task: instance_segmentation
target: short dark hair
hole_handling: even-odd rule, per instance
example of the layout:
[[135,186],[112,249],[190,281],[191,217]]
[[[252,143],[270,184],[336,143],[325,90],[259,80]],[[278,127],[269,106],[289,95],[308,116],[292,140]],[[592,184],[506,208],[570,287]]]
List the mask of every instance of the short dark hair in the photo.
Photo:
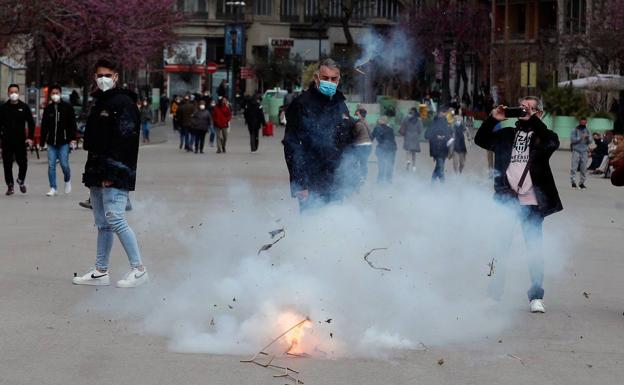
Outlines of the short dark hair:
[[105,68],[109,69],[113,71],[117,71],[118,67],[117,64],[110,60],[105,58],[98,59],[94,66],[94,71],[97,71],[98,68]]
[[14,87],[18,89],[19,90],[20,88],[18,84],[12,83],[8,86],[7,90],[11,88],[15,88]]
[[56,90],[55,89],[59,91],[60,92],[62,92],[62,89],[60,85],[56,84],[49,86],[49,91],[51,94],[52,90]]
[[364,118],[367,116],[367,110],[363,108],[358,109],[357,111],[360,115],[361,116]]

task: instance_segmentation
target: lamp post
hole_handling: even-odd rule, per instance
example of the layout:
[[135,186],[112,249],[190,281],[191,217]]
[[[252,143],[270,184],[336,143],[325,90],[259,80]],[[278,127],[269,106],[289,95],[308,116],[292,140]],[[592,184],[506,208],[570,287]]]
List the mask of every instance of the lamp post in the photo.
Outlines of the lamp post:
[[232,103],[234,94],[233,92],[238,80],[236,76],[237,58],[238,54],[237,49],[239,43],[244,48],[243,42],[238,42],[238,30],[242,31],[240,39],[244,41],[244,31],[241,27],[239,30],[239,15],[243,15],[243,23],[244,21],[244,9],[246,5],[245,1],[237,0],[233,1],[227,1],[225,4],[234,8],[234,21],[235,29],[230,29],[230,36],[226,36],[226,39],[231,39],[230,42],[232,51],[231,54],[231,62],[228,62],[226,77],[226,81],[230,83],[230,64],[232,68],[232,83],[229,88],[228,98]]

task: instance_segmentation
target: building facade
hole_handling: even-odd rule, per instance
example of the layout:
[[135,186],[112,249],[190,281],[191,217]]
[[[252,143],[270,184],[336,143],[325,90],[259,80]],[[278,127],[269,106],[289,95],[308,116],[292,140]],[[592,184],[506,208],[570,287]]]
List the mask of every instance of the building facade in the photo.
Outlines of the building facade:
[[[185,22],[176,30],[180,41],[177,47],[167,47],[164,53],[166,90],[170,95],[188,92],[199,92],[207,88],[214,93],[220,83],[225,79],[235,92],[249,94],[267,88],[269,84],[263,84],[263,76],[255,76],[254,71],[263,68],[269,71],[281,71],[280,58],[293,62],[300,67],[308,63],[315,62],[321,57],[342,52],[348,41],[342,23],[343,15],[342,0],[249,0],[245,1],[227,0],[178,0],[176,7],[185,14]],[[349,3],[354,11],[348,22],[349,31],[356,45],[368,28],[382,29],[394,25],[405,15],[406,3],[402,0],[353,0]],[[217,71],[211,74],[208,70],[208,64],[217,64]],[[283,87],[290,86],[286,77],[286,84],[279,84]]]

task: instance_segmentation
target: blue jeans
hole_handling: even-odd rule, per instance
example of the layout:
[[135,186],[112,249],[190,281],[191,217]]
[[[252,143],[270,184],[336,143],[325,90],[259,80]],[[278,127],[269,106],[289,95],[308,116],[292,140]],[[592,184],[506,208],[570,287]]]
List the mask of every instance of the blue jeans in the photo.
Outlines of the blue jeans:
[[56,174],[56,165],[57,159],[59,160],[64,177],[64,182],[68,183],[71,179],[71,176],[69,164],[69,144],[65,144],[59,146],[47,145],[48,167],[48,173],[49,183],[51,188],[57,189]]
[[444,173],[444,168],[446,157],[436,157],[435,160],[435,165],[434,170],[432,176],[432,181],[436,179],[437,177],[440,181],[444,181],[445,178]]
[[125,212],[128,201],[128,191],[114,188],[90,187],[90,196],[95,222],[98,229],[96,261],[95,268],[101,271],[108,270],[109,264],[110,252],[112,248],[114,233],[116,233],[127,255],[131,267],[138,267],[142,265],[140,253],[136,237],[133,231],[129,226],[125,217]]
[[362,185],[367,178],[368,172],[368,160],[372,150],[372,145],[359,145],[354,147],[355,151],[356,172],[359,174],[360,182]]
[[211,146],[214,145],[215,138],[216,134],[216,130],[214,126],[211,126],[209,132],[209,143]]
[[150,123],[151,122],[142,122],[141,124],[141,128],[143,136],[143,140],[148,141],[149,141]]
[[179,131],[180,137],[180,149],[183,148],[189,150],[190,150],[192,145],[190,129],[186,127],[180,127]]
[[395,162],[396,151],[384,151],[377,149],[376,153],[378,161],[378,172],[377,183],[391,183],[392,181],[393,173]]
[[[521,224],[522,230],[526,245],[530,285],[527,294],[529,301],[536,299],[543,299],[544,295],[543,283],[544,277],[544,259],[542,245],[542,231],[544,218],[539,211],[537,206],[532,206],[520,205],[516,202],[510,202],[509,204],[513,205]],[[490,296],[499,300],[502,296],[506,279],[507,261],[505,254],[507,254],[513,237],[513,228],[509,228],[510,232],[508,237],[503,237],[498,240],[499,245],[497,246],[498,252],[496,267],[488,291]]]

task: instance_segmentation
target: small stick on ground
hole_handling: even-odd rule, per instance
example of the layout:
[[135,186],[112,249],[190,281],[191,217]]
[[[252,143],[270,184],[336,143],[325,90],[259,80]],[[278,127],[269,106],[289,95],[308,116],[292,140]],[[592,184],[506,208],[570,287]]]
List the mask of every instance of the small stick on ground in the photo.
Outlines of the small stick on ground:
[[508,357],[513,358],[517,360],[519,360],[522,365],[525,365],[524,361],[519,357],[512,354],[507,354]]
[[374,252],[380,250],[387,250],[387,248],[373,248],[364,255],[364,259],[368,264],[371,268],[378,270],[388,271],[392,271],[388,268],[384,267],[376,267],[372,262],[368,260],[368,257]]
[[495,267],[495,260],[493,257],[492,260],[488,265],[490,269],[488,274],[486,275],[489,277],[491,277],[493,274]]

